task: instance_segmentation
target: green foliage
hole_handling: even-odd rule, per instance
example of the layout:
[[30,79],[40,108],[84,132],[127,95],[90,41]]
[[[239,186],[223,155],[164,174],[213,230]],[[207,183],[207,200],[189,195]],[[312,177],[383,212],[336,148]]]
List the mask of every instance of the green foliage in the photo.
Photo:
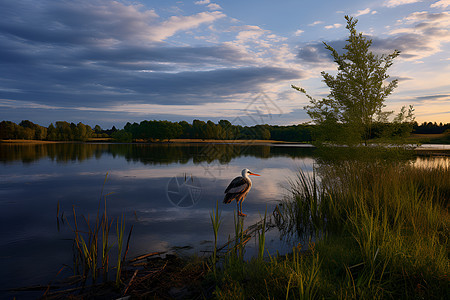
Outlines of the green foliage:
[[31,139],[41,140],[45,139],[47,135],[47,128],[41,126],[33,123],[27,120],[23,120],[19,125],[9,121],[4,121],[0,122],[0,139],[18,139],[33,140]]
[[48,128],[35,124],[28,120],[24,120],[18,125],[9,121],[4,121],[0,122],[0,139],[14,139],[37,140],[64,141],[85,141],[93,135],[93,131],[89,125],[86,125],[80,122],[77,125],[63,121],[59,121],[55,123],[56,127],[51,123]]
[[[394,59],[401,53],[396,50],[392,54],[377,56],[369,50],[373,40],[356,31],[357,20],[346,15],[347,24],[346,28],[349,30],[349,37],[344,48],[345,52],[341,54],[331,46],[324,42],[325,48],[330,51],[333,59],[338,66],[337,72],[335,76],[325,72],[321,73],[324,81],[330,89],[329,97],[318,100],[307,94],[303,88],[291,86],[295,89],[305,94],[310,100],[310,105],[304,107],[312,119],[316,124],[320,125],[316,134],[319,139],[323,141],[343,142],[349,144],[359,143],[362,139],[367,145],[367,140],[371,138],[373,123],[378,120],[386,121],[390,113],[382,111],[386,97],[392,93],[398,82],[397,80],[392,80],[387,85],[383,84],[389,77],[387,73],[388,68],[392,66]],[[403,109],[400,115],[406,119],[395,119],[399,122],[413,122],[405,117]]]
[[112,139],[117,142],[122,142],[127,143],[132,142],[132,135],[131,133],[124,130],[119,130],[112,133],[111,136]]
[[[312,228],[321,233],[316,243],[316,250],[323,261],[319,272],[323,277],[321,293],[324,298],[362,298],[366,299],[383,298],[428,298],[439,299],[448,294],[448,278],[449,270],[448,246],[449,227],[448,208],[450,196],[450,173],[448,164],[430,166],[424,165],[413,166],[403,162],[394,163],[372,158],[372,161],[341,161],[335,164],[322,165],[317,169],[319,175],[302,173],[293,185],[293,194],[283,205],[278,207],[278,225],[297,232],[300,236],[304,236],[305,229]],[[290,228],[286,224],[294,224]]]
[[92,136],[93,132],[90,126],[84,124],[80,122],[76,125],[74,123],[70,123],[63,121],[57,121],[55,124],[55,130],[50,133],[54,140],[63,141],[85,141]]
[[[98,280],[101,273],[103,274],[103,282],[109,281],[109,263],[112,256],[111,253],[112,246],[117,246],[117,261],[115,279],[116,286],[119,287],[121,283],[122,266],[126,258],[126,249],[124,256],[122,253],[124,243],[125,223],[124,216],[110,219],[107,213],[106,207],[108,194],[103,196],[103,190],[106,183],[108,174],[106,174],[100,198],[100,202],[105,203],[102,210],[99,202],[97,214],[95,218],[92,222],[89,217],[83,216],[84,222],[80,223],[74,207],[73,208],[73,226],[66,215],[64,216],[65,222],[72,230],[74,234],[73,244],[74,258],[74,273],[80,275],[84,284],[90,280],[94,283]],[[110,232],[114,222],[116,222],[116,230],[117,244],[113,245],[110,240]],[[58,201],[57,214],[57,221],[64,217],[59,215],[59,203]],[[128,236],[129,241],[132,230],[132,226]],[[128,241],[126,246],[128,248]]]
[[221,218],[221,214],[219,214],[219,205],[217,200],[216,203],[216,208],[210,213],[211,223],[213,228],[214,236],[214,243],[213,254],[211,259],[211,263],[213,270],[215,276],[216,274],[217,254],[217,250],[218,232],[220,225],[222,221]]
[[[271,131],[274,126],[264,125],[257,125],[250,127],[244,127],[236,125],[232,125],[228,120],[221,120],[216,124],[210,120],[206,122],[199,120],[193,120],[192,125],[184,121],[180,122],[160,121],[155,120],[151,121],[146,120],[139,123],[127,123],[123,129],[132,134],[132,139],[155,140],[168,140],[176,138],[203,139],[224,139],[228,140],[241,139],[248,139],[252,140],[256,139],[263,140],[267,140],[271,138]],[[277,126],[277,130],[281,131],[283,127]]]
[[413,122],[413,133],[420,134],[440,134],[445,132],[446,131],[450,131],[450,123],[447,123],[443,124],[442,122],[438,124],[435,121],[434,123],[430,122],[423,122],[420,126],[417,122]]
[[94,131],[97,135],[98,134],[102,133],[103,130],[102,129],[99,125],[95,125],[94,127]]

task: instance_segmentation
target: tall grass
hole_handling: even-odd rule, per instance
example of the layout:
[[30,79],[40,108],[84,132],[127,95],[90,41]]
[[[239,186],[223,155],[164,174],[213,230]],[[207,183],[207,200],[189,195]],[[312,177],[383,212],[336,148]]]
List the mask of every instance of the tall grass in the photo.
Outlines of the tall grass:
[[[225,264],[218,277],[220,283],[215,292],[217,298],[320,299],[324,298],[337,299],[446,299],[449,292],[449,251],[448,244],[450,219],[448,214],[450,182],[449,166],[416,167],[408,163],[382,160],[348,161],[335,164],[323,164],[310,173],[301,172],[292,184],[292,195],[274,210],[275,222],[284,234],[295,233],[292,237],[301,240],[311,237],[315,240],[305,253],[296,248],[287,256],[270,256],[265,260],[257,258],[248,261],[238,260],[231,264]],[[236,226],[236,236],[241,233]]]
[[266,233],[267,227],[266,229],[267,211],[267,206],[266,208],[263,221],[262,222],[261,227],[259,232],[258,233],[258,259],[263,261],[265,248],[266,237]]
[[217,254],[218,233],[221,222],[221,216],[219,213],[218,202],[217,200],[215,210],[211,213],[210,214],[211,221],[213,229],[214,237],[214,244],[212,260],[211,264],[212,264],[214,275],[216,275]]
[[[448,166],[435,166],[428,168],[418,168],[408,164],[378,161],[370,162],[347,161],[336,165],[324,165],[317,169],[319,176],[309,177],[302,172],[293,188],[292,198],[282,207],[288,228],[297,230],[298,235],[304,235],[303,228],[319,228],[324,231],[326,237],[318,242],[318,250],[327,261],[341,261],[343,253],[337,253],[332,246],[347,248],[352,254],[351,259],[347,258],[343,268],[351,288],[346,290],[344,282],[333,285],[339,296],[346,297],[354,296],[363,297],[396,297],[424,295],[442,297],[446,294],[448,285],[449,263],[447,247],[450,221],[448,213],[450,174]],[[317,185],[310,183],[320,181],[320,191],[315,190]],[[348,248],[359,249],[355,253]],[[336,271],[327,270],[332,274]]]
[[119,287],[121,282],[121,278],[122,262],[122,255],[123,241],[125,225],[123,214],[122,215],[119,224],[119,218],[117,218],[117,224],[116,228],[117,240],[118,247],[116,273],[116,278],[115,283],[116,281],[116,287]]
[[[74,241],[73,245],[74,255],[74,274],[82,276],[84,284],[90,279],[94,283],[98,280],[99,276],[103,274],[103,282],[109,281],[111,250],[115,244],[110,241],[110,231],[115,221],[116,224],[117,252],[117,259],[115,277],[116,286],[120,285],[122,266],[125,258],[122,254],[124,239],[125,222],[123,217],[115,219],[116,218],[109,219],[106,208],[107,204],[107,195],[103,195],[103,188],[107,178],[107,174],[102,188],[101,197],[95,219],[91,220],[89,216],[78,217],[74,205],[72,209],[73,213],[73,226],[66,216],[66,222],[70,227],[74,233]],[[104,207],[101,209],[100,203],[104,203]],[[128,237],[128,243],[131,233],[132,227]],[[80,224],[80,217],[84,222]],[[59,203],[57,210],[59,216]]]

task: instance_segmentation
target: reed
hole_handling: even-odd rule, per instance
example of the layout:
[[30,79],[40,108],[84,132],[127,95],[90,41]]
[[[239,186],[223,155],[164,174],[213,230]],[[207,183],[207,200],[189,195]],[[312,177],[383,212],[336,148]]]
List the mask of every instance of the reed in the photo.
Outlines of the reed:
[[119,287],[121,282],[121,278],[120,278],[122,267],[122,255],[123,239],[124,235],[125,225],[123,214],[122,215],[119,224],[119,217],[117,220],[116,232],[117,236],[118,244],[117,263],[116,270],[116,277],[115,284],[116,282],[116,287]]
[[216,276],[217,253],[217,249],[218,233],[221,222],[221,214],[219,214],[219,209],[218,200],[216,203],[216,207],[210,215],[212,225],[214,234],[214,244],[212,260],[212,264],[214,275]]
[[259,232],[258,233],[258,258],[261,260],[263,260],[265,249],[265,237],[266,229],[267,211],[267,205],[264,216],[264,217],[262,220],[261,228]]
[[[103,278],[103,282],[109,281],[109,274],[111,253],[111,249],[116,246],[117,248],[117,259],[115,281],[117,287],[121,284],[120,278],[124,259],[122,254],[124,239],[125,222],[123,214],[120,218],[109,218],[107,211],[107,195],[103,195],[103,190],[108,174],[106,174],[105,180],[102,189],[101,196],[95,219],[91,220],[89,215],[80,217],[85,221],[80,224],[74,205],[72,209],[73,215],[73,226],[66,216],[66,222],[74,233],[74,240],[73,244],[74,256],[74,273],[82,276],[84,283],[90,279],[94,284],[98,279],[101,274]],[[111,229],[114,223],[116,223],[116,228],[117,244],[113,243],[110,239]],[[131,233],[130,229],[127,244],[127,250]],[[57,211],[59,215],[59,203],[58,202]],[[103,202],[103,208],[100,207]]]
[[[220,298],[320,299],[324,298],[337,299],[409,299],[413,298],[432,299],[445,299],[448,294],[448,280],[450,272],[448,243],[450,219],[448,214],[450,183],[450,169],[448,165],[419,167],[406,162],[396,162],[391,160],[375,159],[359,161],[352,160],[340,161],[339,165],[323,164],[310,173],[301,172],[292,183],[292,193],[274,210],[274,222],[284,234],[291,234],[292,241],[312,238],[316,243],[310,243],[308,250],[302,252],[296,248],[287,256],[269,256],[269,260],[261,260],[261,246],[257,258],[245,262],[241,259],[235,259],[233,264],[225,264],[217,277],[220,282],[220,288],[216,288],[215,297]],[[242,230],[235,217],[235,249],[242,244]],[[264,238],[260,235],[258,241],[261,245]],[[239,258],[238,250],[235,257]]]
[[[284,215],[297,230],[298,236],[305,233],[299,229],[314,227],[323,229],[327,236],[334,236],[318,241],[319,249],[334,260],[338,259],[330,248],[329,242],[339,240],[345,247],[356,247],[359,251],[353,254],[353,260],[344,269],[348,285],[350,282],[352,293],[339,295],[375,297],[398,296],[404,294],[405,290],[411,295],[416,295],[417,284],[424,287],[424,293],[441,295],[444,293],[445,279],[449,272],[448,252],[446,245],[449,236],[448,195],[450,180],[448,167],[420,168],[405,163],[363,162],[348,161],[335,165],[324,165],[318,171],[321,190],[315,206],[309,204],[315,191],[315,186],[305,184],[304,175],[300,175],[300,179],[295,186],[292,202],[282,206]],[[337,291],[349,291],[342,282]],[[343,239],[350,239],[351,243],[342,243]]]

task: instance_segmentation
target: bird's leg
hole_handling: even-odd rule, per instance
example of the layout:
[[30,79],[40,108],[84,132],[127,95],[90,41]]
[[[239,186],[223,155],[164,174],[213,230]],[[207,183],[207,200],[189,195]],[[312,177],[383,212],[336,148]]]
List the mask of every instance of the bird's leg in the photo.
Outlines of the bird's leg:
[[236,201],[237,206],[237,210],[238,216],[240,216],[239,203],[238,198]]
[[243,213],[242,212],[242,205],[243,201],[241,199],[240,204],[240,208],[239,215],[244,217],[247,215]]

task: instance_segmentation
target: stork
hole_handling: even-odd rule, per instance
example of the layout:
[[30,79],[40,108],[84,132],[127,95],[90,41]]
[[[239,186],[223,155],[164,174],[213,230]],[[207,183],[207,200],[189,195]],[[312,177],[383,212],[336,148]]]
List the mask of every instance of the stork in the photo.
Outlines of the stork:
[[224,193],[226,194],[224,198],[223,203],[227,204],[236,199],[238,215],[246,217],[246,214],[242,213],[242,203],[250,190],[252,186],[252,182],[248,176],[250,175],[261,176],[252,172],[247,168],[242,170],[242,176],[239,176],[233,179],[226,189]]

